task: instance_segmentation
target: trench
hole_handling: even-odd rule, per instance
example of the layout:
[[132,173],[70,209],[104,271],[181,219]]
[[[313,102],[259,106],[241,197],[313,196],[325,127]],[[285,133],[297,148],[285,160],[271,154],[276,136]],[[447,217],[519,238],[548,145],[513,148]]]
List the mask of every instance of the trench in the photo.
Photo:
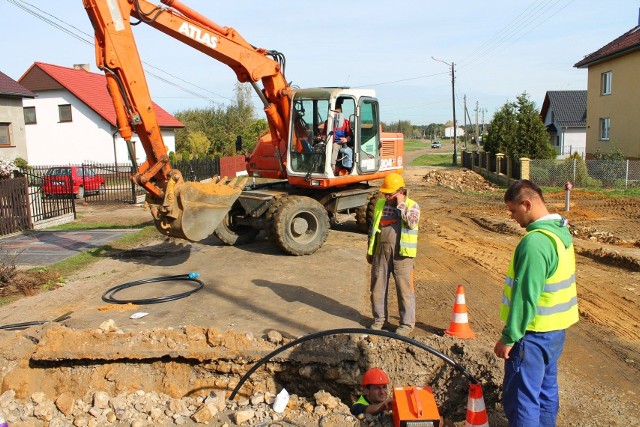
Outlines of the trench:
[[[139,391],[164,393],[175,398],[204,396],[213,391],[223,391],[228,398],[244,376],[265,356],[282,345],[231,331],[221,333],[214,329],[192,327],[184,330],[156,330],[143,334],[99,334],[94,331],[76,331],[55,325],[46,332],[25,363],[18,362],[3,378],[3,390],[13,389],[18,397],[27,397],[36,391],[44,392],[52,401],[62,392],[80,398],[89,390],[102,390],[113,396],[122,393],[134,393]],[[431,386],[441,415],[446,420],[457,422],[465,420],[470,379],[434,355],[407,343],[377,336],[350,334],[324,337],[295,346],[267,361],[254,371],[242,385],[235,400],[248,399],[256,393],[265,392],[276,394],[283,388],[300,398],[314,402],[314,394],[323,390],[350,406],[358,397],[359,382],[363,372],[374,366],[382,367],[388,374],[394,386]],[[488,412],[496,411],[502,371],[482,342],[435,336],[419,337],[420,341],[455,360],[481,383]]]

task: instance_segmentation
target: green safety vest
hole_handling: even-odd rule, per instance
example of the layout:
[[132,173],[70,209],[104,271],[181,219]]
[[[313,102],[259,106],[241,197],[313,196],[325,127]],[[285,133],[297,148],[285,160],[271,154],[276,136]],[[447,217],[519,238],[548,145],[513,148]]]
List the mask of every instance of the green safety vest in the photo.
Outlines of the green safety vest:
[[[416,229],[411,229],[407,227],[404,221],[400,217],[401,229],[399,247],[399,255],[402,256],[415,258],[417,254],[417,246],[419,230],[417,225]],[[386,202],[385,199],[379,199],[375,207],[371,235],[369,241],[368,254],[373,256],[374,252],[376,234],[381,232],[379,226],[383,211],[384,206]],[[409,210],[416,202],[406,197],[405,203]]]
[[[558,266],[554,274],[545,281],[543,291],[537,303],[536,314],[526,328],[527,331],[546,332],[565,329],[578,321],[579,317],[577,299],[577,293],[575,277],[575,256],[573,244],[566,248],[558,236],[547,230],[534,230],[530,232],[540,232],[550,237],[558,255]],[[500,319],[506,321],[508,316],[511,302],[512,288],[515,275],[514,264],[515,250],[506,277],[502,302],[500,309]]]

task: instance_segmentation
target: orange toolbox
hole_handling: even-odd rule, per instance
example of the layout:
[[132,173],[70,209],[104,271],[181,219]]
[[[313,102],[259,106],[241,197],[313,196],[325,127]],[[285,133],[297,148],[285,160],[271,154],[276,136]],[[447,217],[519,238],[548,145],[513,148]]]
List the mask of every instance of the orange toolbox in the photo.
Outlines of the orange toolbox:
[[428,386],[417,387],[413,386],[407,386],[403,387],[393,387],[393,417],[394,427],[440,427],[441,420],[434,396],[432,388]]

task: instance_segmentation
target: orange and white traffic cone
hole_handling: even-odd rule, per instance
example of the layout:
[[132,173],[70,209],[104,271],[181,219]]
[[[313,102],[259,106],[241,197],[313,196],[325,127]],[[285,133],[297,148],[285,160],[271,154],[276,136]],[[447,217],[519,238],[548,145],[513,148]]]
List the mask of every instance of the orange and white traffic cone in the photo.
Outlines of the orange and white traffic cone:
[[466,415],[466,422],[465,427],[489,427],[488,420],[481,384],[476,384],[470,383]]
[[456,296],[453,311],[452,318],[449,329],[445,330],[446,334],[460,338],[467,339],[475,338],[475,334],[471,329],[469,324],[464,292],[462,285],[458,285],[456,292]]

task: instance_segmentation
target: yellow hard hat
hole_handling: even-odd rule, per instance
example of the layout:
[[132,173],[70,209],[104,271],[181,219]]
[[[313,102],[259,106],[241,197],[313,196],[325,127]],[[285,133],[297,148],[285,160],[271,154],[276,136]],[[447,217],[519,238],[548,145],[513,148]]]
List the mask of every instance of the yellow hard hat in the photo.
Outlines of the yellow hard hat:
[[393,194],[401,188],[405,187],[405,183],[404,180],[400,174],[394,172],[386,176],[382,185],[379,192]]

